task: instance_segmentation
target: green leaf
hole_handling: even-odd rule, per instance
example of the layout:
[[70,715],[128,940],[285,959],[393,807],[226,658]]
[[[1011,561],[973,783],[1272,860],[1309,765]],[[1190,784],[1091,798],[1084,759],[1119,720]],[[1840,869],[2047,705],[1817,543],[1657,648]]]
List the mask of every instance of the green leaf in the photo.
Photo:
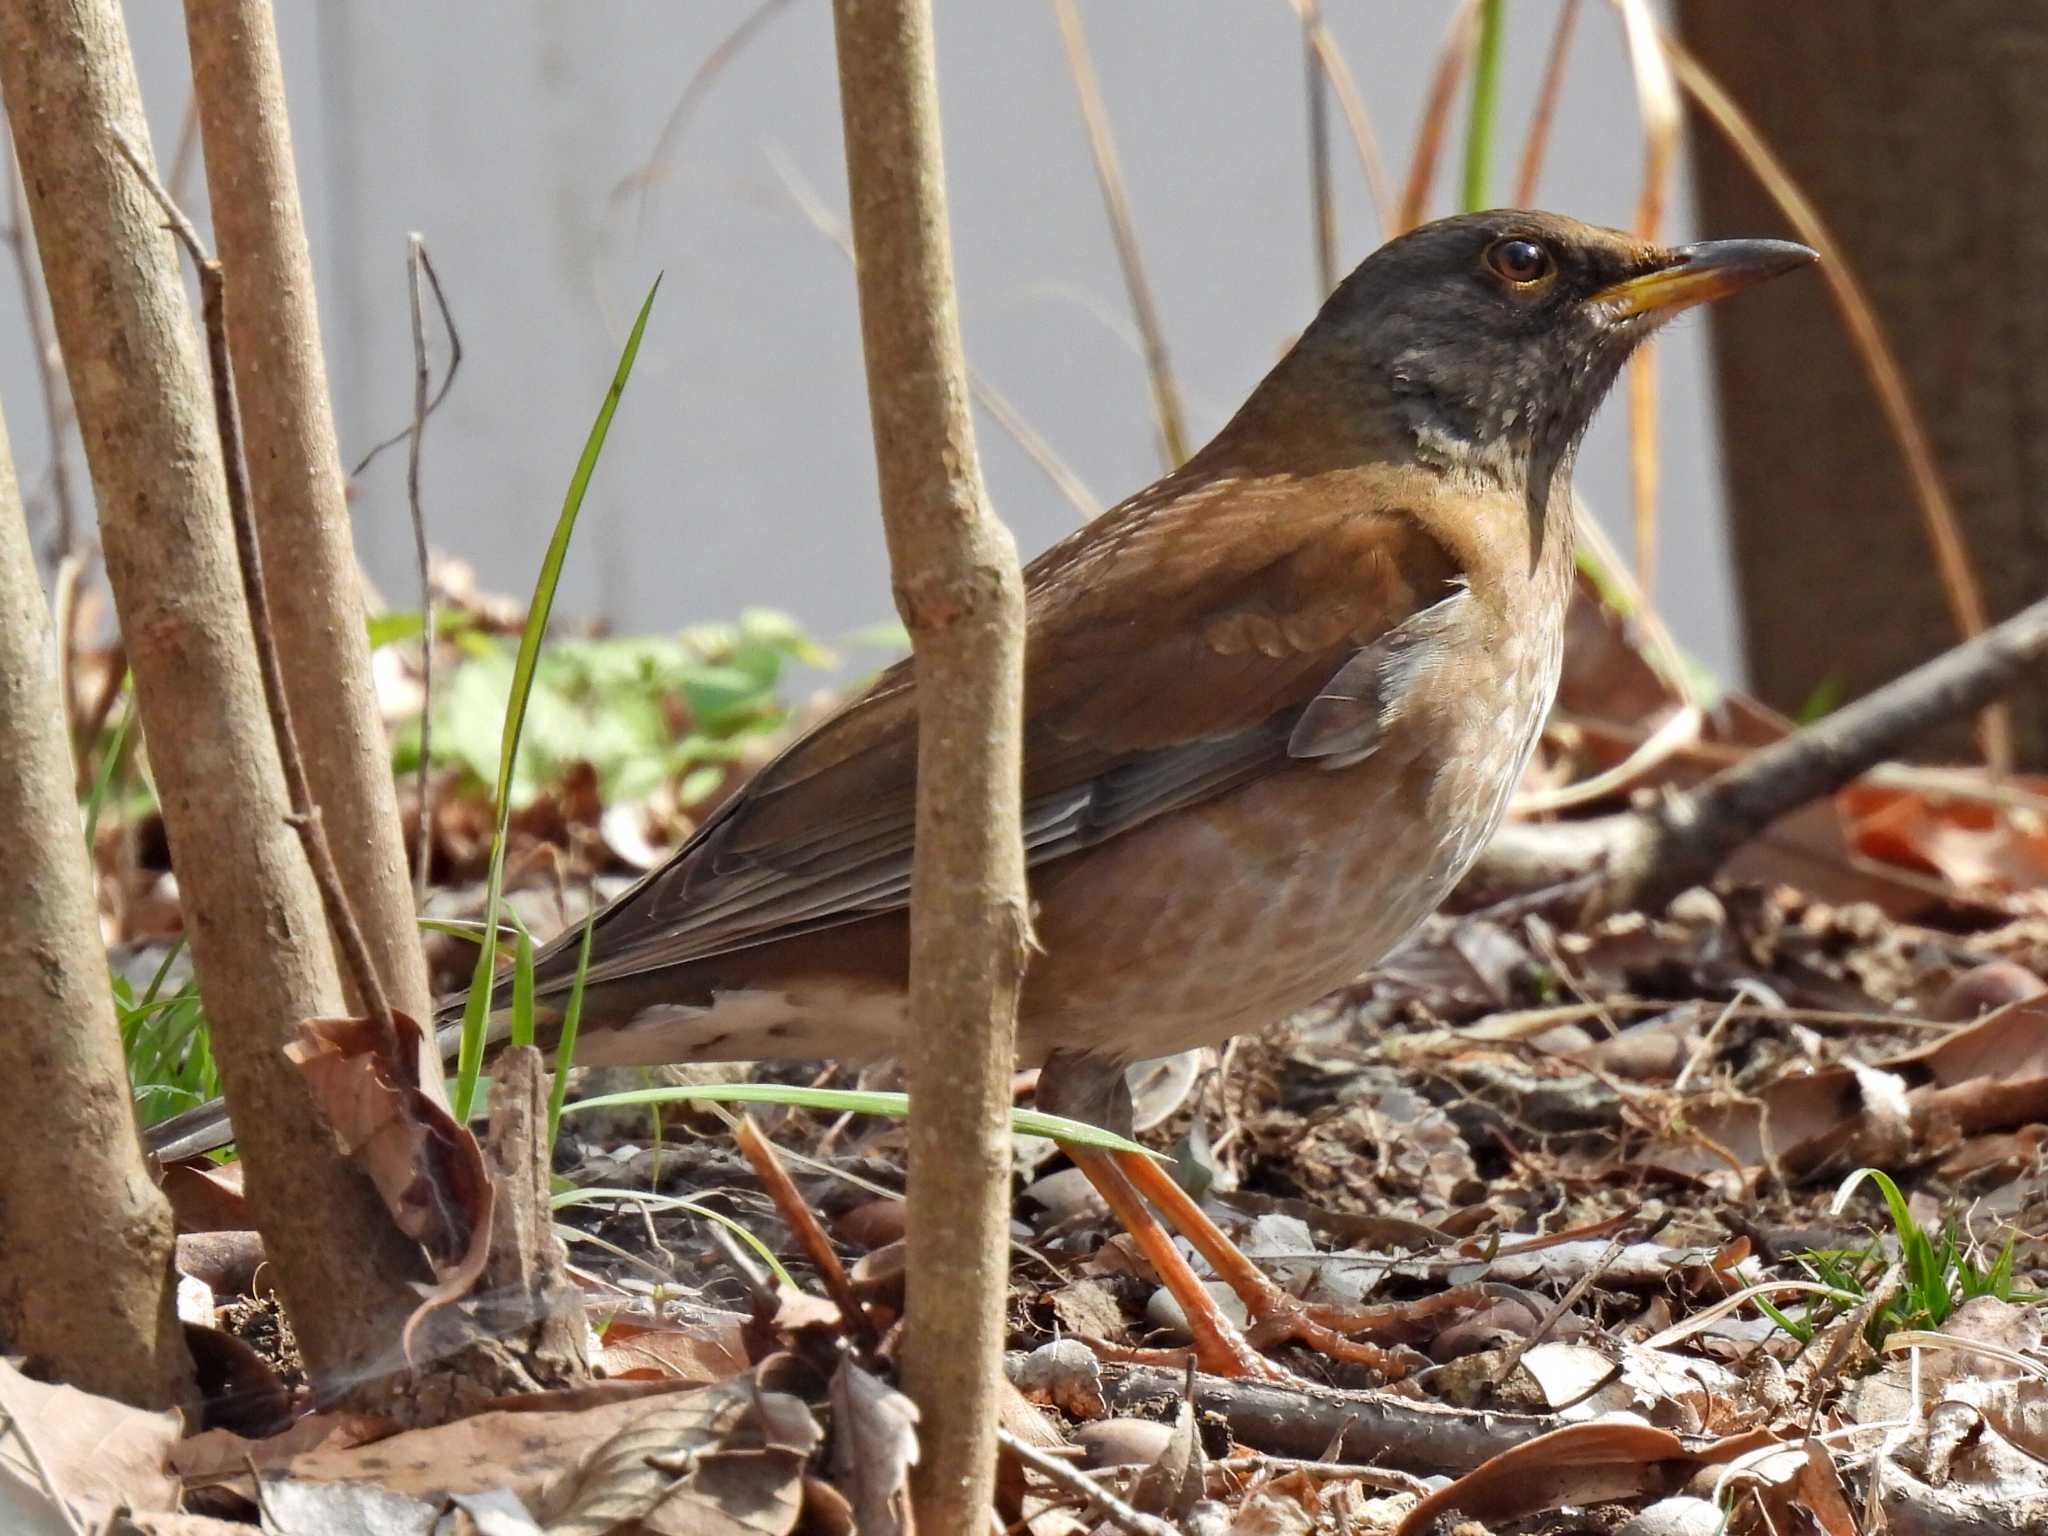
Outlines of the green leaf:
[[[566,1106],[566,1113],[601,1107],[641,1106],[677,1102],[771,1103],[843,1113],[867,1114],[899,1119],[908,1117],[909,1100],[903,1093],[815,1089],[768,1083],[748,1083],[685,1087],[654,1088],[596,1096]],[[1013,1132],[1095,1149],[1131,1152],[1157,1158],[1154,1151],[1100,1128],[1067,1118],[1031,1111],[1013,1110],[1008,1119]]]
[[657,276],[639,310],[610,385],[585,442],[539,572],[519,646],[503,728],[495,794],[497,821],[487,879],[484,943],[480,947],[464,1014],[454,1108],[457,1120],[465,1120],[474,1099],[495,972],[496,936],[502,903],[511,785],[537,661],[576,520],[635,360],[660,282]]

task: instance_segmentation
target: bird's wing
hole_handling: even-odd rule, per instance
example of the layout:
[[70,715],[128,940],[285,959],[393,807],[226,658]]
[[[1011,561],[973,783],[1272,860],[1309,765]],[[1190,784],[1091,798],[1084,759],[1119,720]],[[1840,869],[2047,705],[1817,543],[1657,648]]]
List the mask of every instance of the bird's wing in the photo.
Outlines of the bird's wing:
[[[1415,673],[1413,658],[1456,606],[1469,600],[1454,560],[1411,514],[1377,508],[1358,486],[1319,496],[1293,479],[1218,481],[1177,492],[1171,478],[1049,551],[1029,567],[1023,832],[1030,864],[1044,864],[1247,782],[1294,758],[1352,762],[1367,754]],[[593,936],[590,981],[612,980],[906,907],[910,882],[917,725],[913,664],[906,660],[788,748],[702,826],[687,845],[601,916]],[[542,986],[564,985],[577,960],[574,932],[539,957]]]

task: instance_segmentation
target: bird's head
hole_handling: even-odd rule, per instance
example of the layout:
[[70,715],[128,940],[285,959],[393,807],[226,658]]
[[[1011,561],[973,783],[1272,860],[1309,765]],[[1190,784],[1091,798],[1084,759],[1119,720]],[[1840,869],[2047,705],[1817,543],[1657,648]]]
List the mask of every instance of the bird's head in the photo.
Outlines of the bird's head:
[[1673,248],[1549,213],[1497,210],[1445,218],[1402,235],[1375,252],[1340,285],[1303,339],[1303,348],[1340,361],[1350,387],[1362,387],[1370,410],[1387,413],[1418,455],[1446,468],[1476,471],[1547,502],[1551,478],[1569,462],[1586,427],[1634,347],[1679,310],[1741,290],[1817,259],[1803,245],[1771,240],[1712,241]]

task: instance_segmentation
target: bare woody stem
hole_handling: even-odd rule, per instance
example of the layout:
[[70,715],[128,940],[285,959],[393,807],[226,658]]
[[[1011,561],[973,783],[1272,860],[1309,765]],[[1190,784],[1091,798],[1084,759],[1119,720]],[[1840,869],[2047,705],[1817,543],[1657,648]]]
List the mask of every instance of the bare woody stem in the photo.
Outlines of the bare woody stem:
[[913,641],[920,723],[910,957],[911,1097],[905,1377],[921,1412],[921,1456],[912,1490],[920,1530],[980,1532],[990,1519],[1007,1260],[1008,1098],[1015,1012],[1029,936],[1020,830],[1024,593],[1011,534],[985,510],[952,282],[929,0],[835,0],[834,13],[862,329],[882,508],[897,603]]
[[268,625],[310,792],[329,822],[329,851],[384,990],[399,1010],[423,1018],[431,1003],[387,742],[372,680],[364,602],[321,343],[310,250],[301,212],[273,0],[186,0],[185,13],[197,117],[211,201],[214,241],[235,290],[227,314],[249,505],[264,559],[273,573],[291,573],[294,600],[271,609]]
[[205,252],[192,225],[126,138],[118,140],[122,155],[163,210],[171,228],[198,271],[215,416],[222,455],[227,502],[264,698],[282,763],[292,823],[299,835],[342,959],[367,1014],[380,1028],[379,1048],[391,1059],[396,1058],[398,1038],[388,998],[347,898],[311,789],[286,697],[243,458],[240,419],[228,348],[225,285],[220,263]]

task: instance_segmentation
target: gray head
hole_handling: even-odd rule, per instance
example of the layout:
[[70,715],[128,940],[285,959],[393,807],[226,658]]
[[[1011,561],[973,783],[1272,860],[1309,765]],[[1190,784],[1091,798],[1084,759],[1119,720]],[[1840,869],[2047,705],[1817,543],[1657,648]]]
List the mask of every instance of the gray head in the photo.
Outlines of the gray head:
[[1447,218],[1415,229],[1380,248],[1337,287],[1301,343],[1327,369],[1333,361],[1365,391],[1373,409],[1390,412],[1411,436],[1416,454],[1449,468],[1475,470],[1545,502],[1555,470],[1568,464],[1586,427],[1633,348],[1678,310],[1742,289],[1817,259],[1806,246],[1767,240],[1718,241],[1671,248],[1546,212],[1496,210]]

